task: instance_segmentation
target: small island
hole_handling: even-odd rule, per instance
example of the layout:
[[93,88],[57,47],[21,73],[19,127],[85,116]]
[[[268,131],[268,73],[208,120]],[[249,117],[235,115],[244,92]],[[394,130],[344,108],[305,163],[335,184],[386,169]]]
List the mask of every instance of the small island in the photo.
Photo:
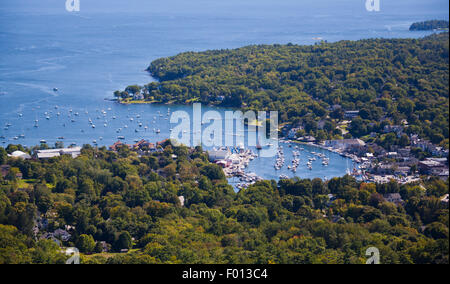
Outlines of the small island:
[[413,23],[410,27],[410,31],[417,31],[436,30],[448,30],[449,26],[449,22],[444,20],[428,20],[430,21],[419,22]]

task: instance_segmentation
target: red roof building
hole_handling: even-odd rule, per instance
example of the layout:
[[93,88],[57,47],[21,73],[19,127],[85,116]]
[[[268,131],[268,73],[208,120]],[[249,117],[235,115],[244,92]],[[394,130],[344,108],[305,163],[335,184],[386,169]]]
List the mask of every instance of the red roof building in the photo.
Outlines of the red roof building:
[[124,147],[125,146],[129,148],[131,148],[130,145],[128,145],[120,141],[117,141],[117,142],[110,146],[109,149],[112,151],[117,151],[120,147]]
[[141,149],[145,148],[149,150],[155,149],[155,145],[154,144],[147,141],[143,139],[137,143],[133,145],[133,149],[138,150],[143,150]]

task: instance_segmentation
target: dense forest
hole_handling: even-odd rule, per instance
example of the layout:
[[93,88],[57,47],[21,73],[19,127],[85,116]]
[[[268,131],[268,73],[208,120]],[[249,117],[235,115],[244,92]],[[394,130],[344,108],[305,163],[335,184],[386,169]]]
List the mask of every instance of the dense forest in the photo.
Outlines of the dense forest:
[[428,21],[413,23],[410,28],[411,31],[424,30],[446,29],[450,28],[449,27],[449,22],[444,20],[431,20],[429,21]]
[[[46,233],[65,228],[71,235],[69,240],[60,240],[64,246],[76,246],[82,253],[81,263],[353,263],[365,263],[365,250],[371,246],[380,249],[382,263],[449,263],[448,204],[441,202],[440,197],[448,192],[448,183],[437,179],[426,179],[420,184],[400,185],[394,182],[383,185],[362,183],[349,176],[323,181],[319,179],[300,179],[260,182],[238,193],[228,184],[220,167],[208,162],[208,158],[201,148],[174,147],[168,142],[161,145],[160,150],[149,155],[139,156],[124,146],[116,152],[85,146],[80,157],[74,159],[64,156],[41,161],[8,158],[6,154],[16,150],[31,151],[20,146],[11,145],[4,149],[0,147],[0,162],[11,167],[10,174],[0,178],[0,263],[63,263],[68,256],[63,255],[55,241],[44,237]],[[382,195],[399,192],[403,201],[397,204],[387,202]],[[44,224],[43,219],[46,225],[36,229],[36,223]],[[23,176],[21,180],[16,177],[19,171]]]
[[380,133],[384,126],[408,123],[407,134],[414,134],[448,148],[449,128],[449,43],[448,32],[419,39],[372,39],[331,43],[322,42],[312,46],[284,45],[266,45],[250,46],[233,50],[218,50],[195,53],[190,51],[173,57],[158,59],[150,64],[148,71],[160,81],[143,86],[130,86],[123,91],[115,91],[117,98],[127,99],[137,92],[143,93],[145,101],[186,104],[197,101],[207,104],[238,107],[247,109],[279,111],[281,121],[303,126],[306,133],[312,135],[320,140],[342,138],[343,134],[336,126],[338,122],[344,120],[344,111],[359,110],[359,115],[350,126],[348,136],[362,138],[372,133]]

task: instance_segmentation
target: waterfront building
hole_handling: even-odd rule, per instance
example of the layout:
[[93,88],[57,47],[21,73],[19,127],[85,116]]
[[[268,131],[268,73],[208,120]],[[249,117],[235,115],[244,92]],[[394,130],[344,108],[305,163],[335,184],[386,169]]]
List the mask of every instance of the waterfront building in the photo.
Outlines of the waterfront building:
[[141,93],[137,93],[133,95],[133,100],[143,100],[144,98],[144,94]]
[[341,140],[331,140],[325,141],[325,146],[335,148],[333,149],[348,150],[363,147],[365,146],[365,144],[362,140],[358,139],[345,139]]
[[298,128],[294,128],[290,129],[287,135],[287,136],[289,139],[293,139],[296,138],[298,131],[302,130],[304,128],[300,127],[296,127]]
[[125,147],[123,146],[130,148],[131,148],[131,146],[124,143],[120,141],[117,141],[117,142],[110,146],[109,149],[112,151],[116,152],[121,147]]
[[60,156],[65,155],[71,156],[73,158],[77,158],[80,154],[81,156],[81,147],[75,147],[71,148],[52,149],[46,150],[37,150],[34,154],[34,158],[41,159],[47,159]]
[[154,151],[156,150],[156,146],[152,143],[151,143],[148,141],[143,139],[133,145],[133,149],[138,150],[145,150]]
[[309,143],[313,143],[317,141],[316,140],[314,137],[310,136],[303,136],[305,137],[300,137],[296,140]]
[[223,160],[226,160],[231,154],[231,153],[228,148],[227,150],[222,149],[220,150],[213,150],[207,151],[208,155],[209,155],[209,159],[211,162],[215,162]]

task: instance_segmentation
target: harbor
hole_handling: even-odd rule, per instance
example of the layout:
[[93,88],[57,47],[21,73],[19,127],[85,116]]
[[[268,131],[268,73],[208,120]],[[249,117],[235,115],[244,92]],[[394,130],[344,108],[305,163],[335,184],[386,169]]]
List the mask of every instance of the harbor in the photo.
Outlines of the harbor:
[[[223,48],[237,48],[248,44],[247,37],[236,37],[236,31],[225,24],[223,33],[207,34],[208,40],[190,40],[169,29],[157,34],[158,40],[149,41],[144,37],[136,38],[134,53],[117,51],[130,48],[122,41],[111,41],[108,36],[114,22],[106,18],[95,18],[96,27],[104,30],[94,42],[87,33],[70,34],[70,44],[57,43],[53,44],[37,44],[42,37],[39,18],[22,16],[20,23],[26,24],[29,28],[16,31],[23,41],[4,41],[4,50],[8,51],[6,64],[1,71],[0,96],[4,103],[0,107],[0,146],[5,147],[9,144],[19,144],[30,147],[43,143],[53,147],[57,142],[65,147],[89,144],[100,147],[114,144],[118,140],[129,144],[142,139],[154,142],[168,138],[173,125],[169,123],[168,110],[172,113],[178,110],[190,112],[191,107],[148,104],[118,104],[112,100],[114,91],[123,89],[130,84],[145,85],[155,80],[145,70],[149,62],[162,57],[175,55],[186,50],[211,50]],[[278,179],[288,177],[315,178],[329,178],[363,170],[367,162],[357,156],[324,145],[304,144],[279,140],[280,144],[284,147],[278,161],[276,156],[269,158],[257,157],[249,162],[244,172],[254,174],[265,179]],[[320,37],[331,42],[348,38],[352,39],[367,38],[367,28],[359,28],[346,34],[338,34],[323,30],[321,26],[312,25],[311,35],[295,30],[297,44],[314,44]],[[377,34],[381,37],[420,37],[430,34],[429,32],[416,32],[412,34],[406,29],[385,30],[385,25],[380,25]],[[55,35],[62,37],[67,36],[66,30],[71,30],[74,24],[64,15],[55,17]],[[275,31],[265,36],[263,41],[249,40],[254,43],[287,42],[284,34]],[[142,18],[143,24],[131,27],[142,35],[148,33],[154,19]],[[190,31],[202,30],[199,21],[185,23]],[[118,31],[122,39],[129,36],[131,26]],[[233,183],[242,183],[241,177],[232,177]],[[79,56],[72,56],[74,50],[84,50]],[[210,24],[216,23],[216,19],[203,19]],[[244,25],[252,29],[258,29],[260,22],[253,26]],[[326,159],[316,156],[312,152],[324,154]],[[414,20],[404,16],[399,22]],[[257,156],[259,149],[249,148]],[[196,37],[203,33],[185,34]],[[207,111],[220,109],[203,107]],[[79,74],[75,80],[72,74]],[[296,145],[305,150],[295,149]],[[340,30],[345,31],[346,24]]]
[[227,178],[236,178],[239,182],[235,184],[235,187],[240,190],[246,188],[263,179],[254,172],[246,172],[246,169],[252,161],[258,157],[251,149],[245,149],[242,145],[238,147],[222,147],[218,149],[214,148],[208,151],[209,156],[211,162],[214,162],[222,167],[225,174]]
[[324,148],[306,144],[304,145],[291,141],[280,139],[276,157],[260,157],[258,147],[254,148],[244,149],[243,147],[237,148],[224,147],[208,151],[211,160],[222,167],[230,183],[238,190],[244,189],[260,180],[279,180],[297,177],[302,178],[320,178],[326,180],[338,176],[342,176],[349,174],[358,177],[357,171],[354,170],[359,168],[359,164],[353,161],[349,158]]
[[105,101],[103,105],[83,107],[55,105],[44,108],[39,105],[31,106],[24,111],[18,112],[6,121],[0,121],[3,127],[0,131],[0,145],[4,147],[10,144],[20,144],[24,146],[31,147],[41,144],[46,144],[52,148],[56,144],[64,144],[68,146],[81,146],[85,144],[90,144],[101,147],[109,145],[118,140],[131,142],[143,139],[159,141],[169,136],[171,108],[167,106],[156,106],[148,107],[138,106],[128,107],[111,102]]
[[[6,121],[1,122],[3,127],[0,131],[0,143],[4,148],[9,144],[20,144],[31,147],[41,144],[45,144],[51,147],[56,145],[68,147],[82,146],[88,144],[98,147],[111,145],[118,141],[131,144],[144,139],[151,142],[157,142],[170,137],[170,133],[175,124],[170,124],[170,116],[173,112],[182,110],[189,113],[193,110],[191,106],[161,105],[156,104],[148,105],[123,105],[110,101],[104,101],[102,104],[84,107],[70,106],[59,104],[45,107],[38,105],[29,106],[17,112]],[[284,139],[278,139],[278,148],[274,157],[260,157],[261,146],[251,147],[240,145],[236,147],[222,148],[215,149],[225,152],[227,156],[222,158],[220,163],[230,182],[236,190],[244,189],[260,180],[277,180],[296,177],[303,178],[317,178],[326,179],[360,171],[359,166],[361,161],[358,157],[321,145],[306,144]],[[204,111],[213,110],[223,112],[227,109],[208,107],[204,106]],[[205,147],[205,150],[215,150],[211,148]],[[59,95],[63,92],[58,90]]]

